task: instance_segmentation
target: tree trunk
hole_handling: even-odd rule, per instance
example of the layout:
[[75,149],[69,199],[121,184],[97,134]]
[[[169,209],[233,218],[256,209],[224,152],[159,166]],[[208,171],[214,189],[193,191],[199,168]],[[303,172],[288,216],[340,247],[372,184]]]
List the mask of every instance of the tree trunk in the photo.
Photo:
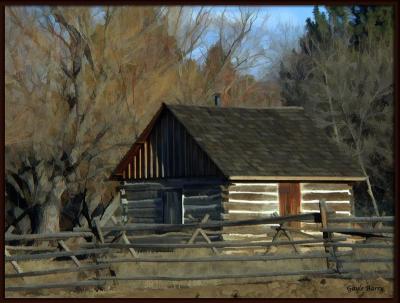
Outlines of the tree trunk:
[[60,230],[61,201],[61,196],[66,188],[65,181],[63,177],[56,177],[53,181],[52,189],[48,196],[46,200],[40,207],[38,233],[46,233],[59,232]]
[[379,211],[375,197],[373,193],[372,188],[369,177],[366,172],[363,162],[360,155],[358,156],[359,160],[359,163],[363,172],[365,176],[367,176],[366,182],[367,184],[367,192],[369,195],[372,201],[372,202],[376,216],[380,217]]
[[371,184],[369,178],[368,176],[366,181],[367,183],[368,189],[367,191],[371,198],[375,212],[377,216],[380,216],[378,208],[376,201],[376,200],[373,193]]
[[338,131],[337,124],[334,112],[333,104],[332,99],[332,95],[330,89],[328,85],[328,80],[326,72],[324,72],[324,79],[325,89],[327,94],[330,111],[330,116],[332,117],[332,121],[334,134],[335,139],[338,144],[341,142]]
[[48,233],[59,232],[60,230],[60,202],[53,199],[50,199],[49,201],[43,204],[40,208],[40,212],[39,216],[40,218],[39,222],[38,233]]

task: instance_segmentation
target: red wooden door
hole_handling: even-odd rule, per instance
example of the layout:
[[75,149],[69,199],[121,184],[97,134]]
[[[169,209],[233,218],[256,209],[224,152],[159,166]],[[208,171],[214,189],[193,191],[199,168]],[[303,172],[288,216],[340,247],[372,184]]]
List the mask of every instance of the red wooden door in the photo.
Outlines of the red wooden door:
[[301,195],[300,190],[300,183],[279,183],[279,201],[280,215],[283,216],[288,215],[299,214],[300,212]]

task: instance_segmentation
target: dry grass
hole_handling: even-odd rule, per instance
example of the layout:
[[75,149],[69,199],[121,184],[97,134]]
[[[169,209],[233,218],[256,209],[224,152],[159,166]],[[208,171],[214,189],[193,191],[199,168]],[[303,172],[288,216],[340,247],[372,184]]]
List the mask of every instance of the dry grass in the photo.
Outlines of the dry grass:
[[[220,279],[193,281],[120,281],[116,284],[109,282],[107,291],[97,291],[93,289],[79,290],[43,290],[32,292],[14,292],[6,293],[6,297],[19,297],[23,296],[36,297],[230,297],[234,296],[243,297],[391,297],[393,292],[393,285],[392,281],[382,279],[366,280],[351,280],[323,278],[300,279],[301,276],[279,277],[244,278],[236,279]],[[184,263],[112,263],[112,268],[120,277],[145,275],[162,276],[174,276],[224,274],[240,274],[252,272],[279,272],[303,270],[326,270],[326,259],[307,259],[240,262],[236,261],[218,262]],[[66,273],[62,274],[25,278],[27,283],[35,284],[73,281],[94,278],[95,274]],[[209,248],[201,249],[178,249],[173,252],[139,252],[144,257],[198,257],[211,256],[215,253]],[[65,261],[25,261],[20,263],[24,271],[40,270],[75,266],[71,260]],[[361,264],[362,271],[367,272],[393,269],[393,264],[377,263]],[[355,251],[358,256],[390,256],[390,250],[374,249],[360,249]],[[265,249],[234,249],[224,250],[223,254],[246,255],[265,253]],[[278,255],[294,253],[293,247],[289,246],[269,249],[268,255]],[[301,247],[301,253],[324,252],[322,247]],[[116,251],[107,258],[127,258],[131,255],[126,252]],[[22,285],[23,281],[19,279],[7,279],[6,285]],[[364,285],[364,290],[356,291],[349,291],[348,287]],[[6,273],[14,272],[10,264],[6,264],[5,269]],[[375,290],[367,290],[368,284],[379,288]],[[347,264],[345,268],[354,267]],[[90,261],[80,261],[84,264]]]

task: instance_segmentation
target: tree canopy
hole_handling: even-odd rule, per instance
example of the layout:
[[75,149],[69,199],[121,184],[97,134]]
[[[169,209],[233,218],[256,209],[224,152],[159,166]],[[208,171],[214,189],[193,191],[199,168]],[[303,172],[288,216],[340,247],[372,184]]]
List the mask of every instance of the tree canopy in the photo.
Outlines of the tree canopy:
[[380,215],[382,211],[393,212],[393,64],[393,11],[391,7],[377,6],[354,6],[352,7],[326,7],[326,12],[321,12],[318,6],[314,8],[314,20],[308,19],[306,23],[306,32],[300,40],[300,50],[291,52],[281,65],[280,80],[283,97],[287,105],[303,105],[309,114],[340,146],[357,159],[368,178],[366,184],[361,184],[355,188],[359,207],[368,205],[367,200],[372,201],[375,213]]

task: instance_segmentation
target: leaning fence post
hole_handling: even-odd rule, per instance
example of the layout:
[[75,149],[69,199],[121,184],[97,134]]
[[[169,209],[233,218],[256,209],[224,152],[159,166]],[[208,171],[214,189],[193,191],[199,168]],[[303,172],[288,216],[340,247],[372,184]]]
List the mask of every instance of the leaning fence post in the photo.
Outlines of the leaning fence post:
[[[341,264],[338,260],[336,256],[336,248],[327,245],[328,242],[331,243],[332,237],[332,232],[327,232],[323,231],[323,235],[325,251],[327,253],[332,257],[335,262],[336,266],[336,270],[339,274],[341,269]],[[320,212],[321,218],[322,229],[328,229],[328,213],[326,203],[324,199],[323,199],[319,201]],[[329,269],[330,266],[329,257],[327,259],[327,268]]]

